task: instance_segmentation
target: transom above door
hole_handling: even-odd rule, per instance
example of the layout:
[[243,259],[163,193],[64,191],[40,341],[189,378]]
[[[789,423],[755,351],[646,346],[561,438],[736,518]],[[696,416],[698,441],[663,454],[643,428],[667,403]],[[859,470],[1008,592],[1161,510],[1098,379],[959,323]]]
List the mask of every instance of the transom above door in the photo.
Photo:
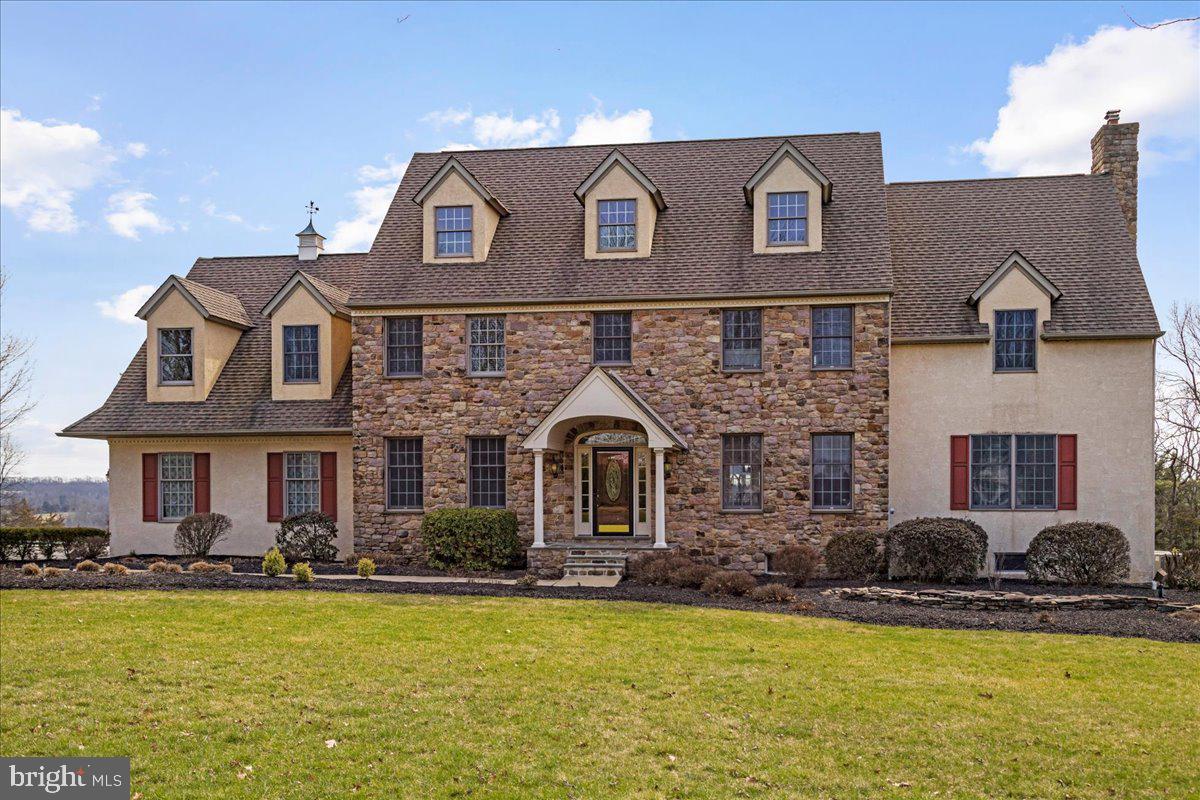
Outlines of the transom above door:
[[602,431],[581,436],[575,447],[574,493],[575,501],[575,534],[602,536],[650,536],[650,453],[644,434],[631,431]]

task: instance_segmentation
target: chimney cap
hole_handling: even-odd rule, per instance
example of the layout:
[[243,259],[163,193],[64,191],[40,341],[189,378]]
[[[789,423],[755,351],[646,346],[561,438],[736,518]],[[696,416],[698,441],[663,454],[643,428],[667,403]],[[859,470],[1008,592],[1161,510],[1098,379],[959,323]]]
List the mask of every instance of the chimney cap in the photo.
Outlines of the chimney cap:
[[1120,111],[1119,109],[1106,111],[1105,117],[1106,123],[1112,125],[1118,124]]

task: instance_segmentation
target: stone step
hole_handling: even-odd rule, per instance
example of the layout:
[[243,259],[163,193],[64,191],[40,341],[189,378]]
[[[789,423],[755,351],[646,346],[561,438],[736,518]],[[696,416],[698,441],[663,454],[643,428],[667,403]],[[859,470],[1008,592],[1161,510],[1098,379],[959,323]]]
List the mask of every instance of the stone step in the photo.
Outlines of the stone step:
[[597,576],[623,578],[627,562],[627,554],[603,548],[578,548],[570,550],[564,561],[563,574],[565,578],[592,577]]
[[616,568],[588,568],[572,566],[565,566],[563,573],[564,577],[603,576],[623,577],[623,570]]
[[576,557],[599,556],[619,558],[625,559],[629,556],[626,552],[618,549],[600,548],[575,548],[568,551],[568,557]]

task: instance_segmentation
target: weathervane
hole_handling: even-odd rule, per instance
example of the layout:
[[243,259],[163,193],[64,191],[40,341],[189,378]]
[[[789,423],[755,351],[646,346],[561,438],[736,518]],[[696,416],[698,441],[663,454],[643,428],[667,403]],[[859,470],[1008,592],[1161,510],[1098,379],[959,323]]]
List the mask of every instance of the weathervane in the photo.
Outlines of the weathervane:
[[310,202],[306,207],[306,211],[308,212],[310,219],[310,225],[315,213],[319,212],[319,207],[315,206],[314,200]]

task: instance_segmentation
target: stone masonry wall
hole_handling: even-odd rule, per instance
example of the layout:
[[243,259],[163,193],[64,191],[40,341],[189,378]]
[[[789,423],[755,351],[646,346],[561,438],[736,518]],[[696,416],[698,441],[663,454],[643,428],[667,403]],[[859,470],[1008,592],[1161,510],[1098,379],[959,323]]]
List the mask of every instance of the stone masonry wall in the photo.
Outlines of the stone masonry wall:
[[[717,564],[759,572],[765,570],[767,554],[796,541],[824,542],[835,530],[864,527],[881,532],[886,527],[888,495],[888,305],[868,304],[855,306],[854,361],[851,370],[812,371],[809,306],[768,307],[763,310],[763,372],[722,373],[720,309],[636,310],[632,313],[632,366],[612,368],[680,434],[690,447],[687,453],[667,453],[670,471],[666,481],[666,540],[691,555]],[[466,315],[427,315],[424,319],[425,369],[420,378],[384,378],[383,317],[355,317],[352,355],[353,382],[355,549],[421,561],[420,513],[386,511],[384,489],[385,437],[420,436],[424,439],[425,510],[466,505],[466,450],[468,436],[506,436],[508,445],[508,507],[518,514],[521,537],[532,542],[533,454],[520,449],[520,443],[591,368],[590,312],[532,312],[507,315],[507,374],[503,379],[467,376]],[[809,503],[810,435],[825,432],[854,434],[854,511],[813,512]],[[761,512],[722,512],[720,487],[722,433],[762,432],[764,508]],[[547,542],[573,538],[573,451],[546,455],[545,527]]]

